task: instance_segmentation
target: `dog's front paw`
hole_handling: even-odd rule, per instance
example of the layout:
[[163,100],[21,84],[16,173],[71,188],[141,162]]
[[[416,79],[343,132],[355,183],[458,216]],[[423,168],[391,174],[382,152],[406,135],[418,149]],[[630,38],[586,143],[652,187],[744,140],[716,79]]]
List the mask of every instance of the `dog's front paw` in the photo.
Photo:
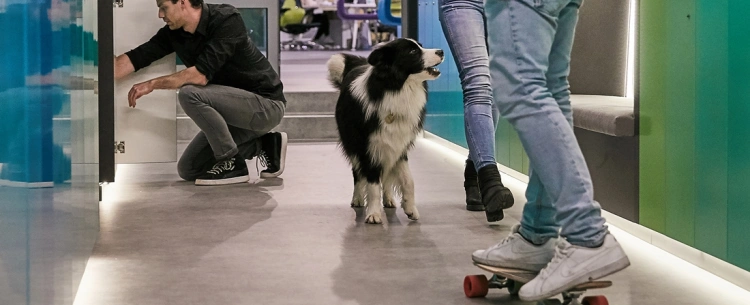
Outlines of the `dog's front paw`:
[[383,199],[383,206],[386,208],[395,208],[396,206],[394,202],[396,202],[395,201],[392,196],[384,196]]
[[361,207],[365,206],[365,200],[362,198],[353,198],[351,203],[351,207]]
[[374,213],[376,214],[371,214],[366,217],[366,221],[364,222],[371,224],[381,224],[382,222],[382,217],[380,213]]
[[412,205],[405,205],[403,206],[405,214],[407,215],[410,220],[418,220],[420,216],[416,206]]

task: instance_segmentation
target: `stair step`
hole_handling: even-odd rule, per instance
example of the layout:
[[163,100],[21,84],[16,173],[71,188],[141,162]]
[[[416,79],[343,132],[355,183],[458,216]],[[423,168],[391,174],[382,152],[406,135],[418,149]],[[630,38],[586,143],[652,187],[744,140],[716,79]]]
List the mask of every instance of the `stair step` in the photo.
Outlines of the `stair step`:
[[[329,92],[285,92],[285,97],[287,101],[285,112],[288,113],[334,113],[339,92],[335,91],[331,91]],[[184,111],[178,103],[177,106],[177,117],[186,115]]]
[[303,113],[312,112],[319,113],[328,112],[332,113],[334,112],[339,93],[334,91],[329,92],[285,92],[285,96],[287,100],[286,109],[286,113]]
[[285,116],[281,123],[273,130],[283,131],[287,133],[290,141],[309,141],[313,140],[318,141],[336,141],[338,138],[338,134],[335,119],[332,115],[320,115],[318,116]]
[[[288,134],[290,141],[298,142],[303,141],[307,142],[310,141],[337,141],[338,135],[335,119],[333,114],[300,114],[298,115],[286,115],[274,130],[279,131],[283,131]],[[200,130],[196,124],[187,116],[177,117],[177,137],[178,141],[190,141]]]
[[[273,130],[286,131],[291,141],[336,141],[338,137],[334,114],[335,108],[339,93],[336,91],[325,91],[323,92],[285,92],[285,96],[287,100],[287,105],[285,111],[285,115],[280,124]],[[177,110],[177,137],[179,141],[190,141],[200,130],[190,118],[185,113],[178,103]]]

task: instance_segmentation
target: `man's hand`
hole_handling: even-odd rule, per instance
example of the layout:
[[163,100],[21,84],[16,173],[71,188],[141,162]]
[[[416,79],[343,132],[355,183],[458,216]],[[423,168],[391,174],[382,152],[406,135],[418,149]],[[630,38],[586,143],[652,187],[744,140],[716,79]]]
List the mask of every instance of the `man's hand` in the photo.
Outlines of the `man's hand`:
[[129,106],[135,108],[137,99],[150,93],[155,89],[151,81],[148,81],[140,83],[134,85],[129,92],[128,97]]

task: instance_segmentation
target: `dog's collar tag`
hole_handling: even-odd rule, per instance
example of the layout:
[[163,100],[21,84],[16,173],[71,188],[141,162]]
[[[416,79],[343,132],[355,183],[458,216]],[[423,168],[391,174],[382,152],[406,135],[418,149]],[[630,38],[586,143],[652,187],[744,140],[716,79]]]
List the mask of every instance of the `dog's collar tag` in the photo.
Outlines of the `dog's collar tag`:
[[393,123],[393,122],[395,119],[395,117],[393,113],[391,113],[385,118],[385,122],[389,124]]

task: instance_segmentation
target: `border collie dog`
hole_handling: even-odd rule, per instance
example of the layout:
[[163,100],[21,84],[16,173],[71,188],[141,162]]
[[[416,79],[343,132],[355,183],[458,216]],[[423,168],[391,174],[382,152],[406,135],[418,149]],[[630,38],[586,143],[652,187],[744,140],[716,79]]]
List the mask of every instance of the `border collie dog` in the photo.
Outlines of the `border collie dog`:
[[387,208],[394,208],[394,191],[402,196],[401,206],[410,220],[417,220],[419,216],[414,197],[414,185],[408,165],[407,152],[413,146],[417,135],[422,131],[427,97],[426,81],[435,79],[441,74],[435,67],[445,59],[441,49],[425,49],[416,41],[409,39],[397,39],[375,49],[367,58],[346,54],[333,55],[328,62],[329,79],[340,91],[335,113],[341,147],[352,168],[354,180],[354,189],[351,206],[356,207],[366,206],[366,223],[381,223],[383,218],[380,202]]

